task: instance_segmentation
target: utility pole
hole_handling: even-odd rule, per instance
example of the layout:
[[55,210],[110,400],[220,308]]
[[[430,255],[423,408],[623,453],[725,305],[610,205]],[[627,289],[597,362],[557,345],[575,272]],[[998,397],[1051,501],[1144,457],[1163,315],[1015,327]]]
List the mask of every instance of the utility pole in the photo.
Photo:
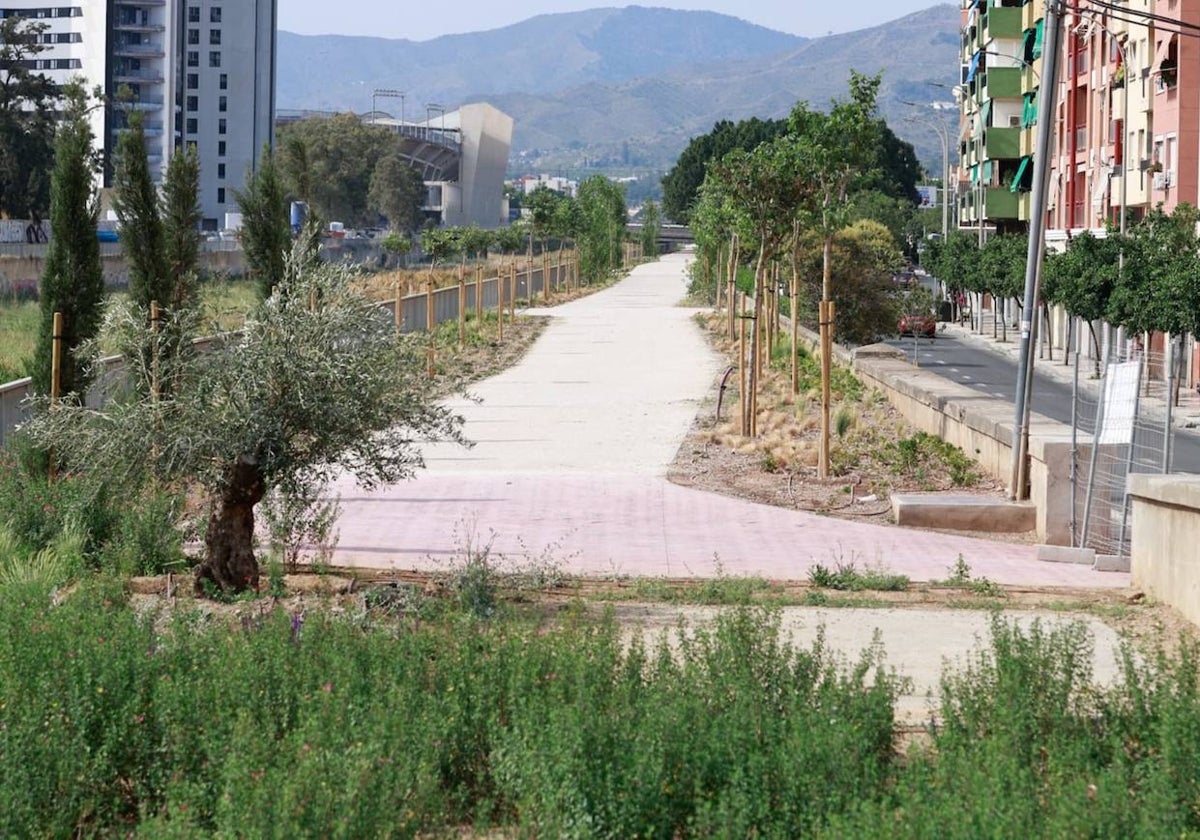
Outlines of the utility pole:
[[1024,296],[1020,327],[1021,336],[1016,387],[1016,407],[1013,433],[1010,500],[1024,499],[1025,491],[1034,344],[1032,334],[1039,289],[1046,220],[1046,210],[1049,187],[1059,64],[1059,45],[1062,22],[1062,0],[1047,0],[1044,21],[1045,45],[1043,56],[1043,71],[1039,87],[1038,133],[1035,153]]

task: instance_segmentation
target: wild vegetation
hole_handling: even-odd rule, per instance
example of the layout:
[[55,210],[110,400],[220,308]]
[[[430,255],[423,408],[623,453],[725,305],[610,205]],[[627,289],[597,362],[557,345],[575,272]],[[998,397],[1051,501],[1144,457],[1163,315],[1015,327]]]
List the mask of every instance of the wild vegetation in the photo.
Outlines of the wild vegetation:
[[1118,683],[1099,685],[1090,675],[1091,643],[1080,625],[1018,627],[997,617],[990,642],[967,665],[948,671],[938,692],[939,709],[917,740],[897,727],[893,711],[904,682],[890,672],[879,646],[843,663],[820,641],[798,648],[781,632],[778,613],[745,607],[649,642],[577,603],[555,617],[507,602],[490,602],[485,619],[475,601],[425,595],[402,584],[367,590],[336,612],[314,603],[247,601],[222,611],[141,608],[111,579],[95,578],[52,600],[41,580],[0,580],[0,700],[5,722],[0,753],[0,831],[14,836],[137,833],[190,837],[229,833],[343,836],[515,833],[560,836],[759,836],[919,837],[952,826],[951,836],[1162,836],[1195,832],[1200,798],[1191,770],[1199,750],[1196,646],[1142,658],[1126,651]]

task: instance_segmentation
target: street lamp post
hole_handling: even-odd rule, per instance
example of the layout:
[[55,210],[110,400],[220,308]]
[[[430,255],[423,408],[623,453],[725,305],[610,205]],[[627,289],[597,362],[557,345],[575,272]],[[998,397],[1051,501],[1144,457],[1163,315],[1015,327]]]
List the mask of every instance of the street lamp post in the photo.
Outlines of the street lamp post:
[[1029,403],[1032,381],[1033,344],[1032,334],[1044,249],[1045,219],[1051,167],[1050,157],[1054,132],[1052,125],[1055,115],[1062,6],[1061,0],[1047,0],[1044,21],[1045,42],[1043,74],[1039,85],[1038,130],[1036,151],[1033,161],[1034,168],[1023,306],[1021,320],[1012,460],[1010,498],[1017,500],[1024,498],[1025,464],[1028,445]]
[[[909,118],[933,128],[937,134],[941,145],[942,157],[942,238],[943,244],[948,237],[949,225],[949,188],[950,176],[949,153],[949,139],[946,127],[932,120],[914,116]],[[921,107],[918,103],[905,100],[899,101],[904,104],[916,107]]]

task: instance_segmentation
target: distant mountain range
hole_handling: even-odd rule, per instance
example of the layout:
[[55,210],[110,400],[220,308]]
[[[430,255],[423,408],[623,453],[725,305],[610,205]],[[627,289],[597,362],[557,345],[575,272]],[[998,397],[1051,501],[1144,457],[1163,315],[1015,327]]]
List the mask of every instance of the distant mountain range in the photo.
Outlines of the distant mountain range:
[[[487,101],[515,117],[514,162],[516,168],[575,169],[585,166],[668,168],[690,137],[708,131],[716,120],[784,116],[799,99],[820,107],[844,92],[851,67],[865,73],[885,72],[879,106],[897,133],[914,143],[930,168],[940,168],[941,150],[930,120],[953,128],[956,111],[928,109],[929,103],[953,101],[949,89],[958,81],[959,9],[946,3],[870,29],[813,39],[798,38],[721,14],[634,6],[538,16],[504,28],[419,42],[364,37],[279,35],[278,107],[367,112],[375,87],[404,90],[407,116],[424,116],[428,101],[452,107],[464,102]],[[378,108],[399,114],[400,103],[385,98]]]

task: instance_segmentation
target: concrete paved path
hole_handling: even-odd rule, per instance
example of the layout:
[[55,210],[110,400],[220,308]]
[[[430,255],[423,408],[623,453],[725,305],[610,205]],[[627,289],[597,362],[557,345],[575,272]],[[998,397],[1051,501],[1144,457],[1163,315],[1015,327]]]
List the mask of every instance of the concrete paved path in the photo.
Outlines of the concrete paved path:
[[676,306],[687,286],[685,255],[674,255],[640,267],[613,288],[537,314],[554,319],[521,363],[473,388],[478,401],[457,400],[473,450],[437,444],[426,449],[428,469],[412,481],[366,495],[347,482],[334,487],[343,497],[335,564],[404,569],[436,569],[463,555],[466,547],[490,544],[493,555],[552,558],[565,571],[582,574],[709,576],[717,573],[803,579],[813,563],[852,562],[878,565],[918,580],[942,578],[961,553],[976,575],[1012,585],[1128,586],[1128,575],[1036,561],[1029,547],[849,521],[761,505],[673,485],[663,478],[699,407],[720,373],[720,363],[693,320],[694,311]]

